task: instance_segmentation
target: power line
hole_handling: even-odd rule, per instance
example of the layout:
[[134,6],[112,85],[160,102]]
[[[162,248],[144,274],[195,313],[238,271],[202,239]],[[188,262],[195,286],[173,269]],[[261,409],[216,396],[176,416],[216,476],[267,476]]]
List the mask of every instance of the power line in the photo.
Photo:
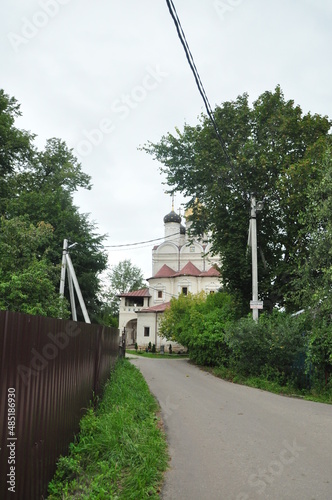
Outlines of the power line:
[[226,161],[233,173],[234,171],[234,167],[230,158],[228,154],[226,146],[219,129],[215,119],[213,111],[210,104],[196,66],[191,52],[182,27],[175,7],[172,0],[166,0],[167,5],[170,13],[173,20],[187,59],[190,67],[193,73],[195,80],[197,86],[204,103],[208,116],[214,128],[217,137],[222,148],[223,153]]
[[[166,290],[162,290],[165,295],[168,295],[173,298],[173,297],[175,298],[179,296],[176,294],[170,293],[172,292],[167,292]],[[149,287],[148,288],[155,291],[161,291],[161,289],[160,288],[156,288],[149,285]]]
[[[132,243],[115,245],[111,245],[107,246],[103,245],[104,248],[119,248],[128,247],[150,243],[157,241],[158,241],[165,239],[166,241],[165,237],[160,237],[162,238],[158,238],[144,241]],[[167,239],[173,236],[179,235],[178,231],[177,233],[174,233],[168,236]]]

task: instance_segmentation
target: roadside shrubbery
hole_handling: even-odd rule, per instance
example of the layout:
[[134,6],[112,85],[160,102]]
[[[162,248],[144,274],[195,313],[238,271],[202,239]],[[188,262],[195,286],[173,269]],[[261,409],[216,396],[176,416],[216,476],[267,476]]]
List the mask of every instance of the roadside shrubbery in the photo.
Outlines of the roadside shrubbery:
[[188,348],[190,358],[197,364],[218,368],[224,375],[228,373],[231,378],[257,378],[296,390],[305,390],[312,389],[315,393],[328,391],[332,384],[332,324],[313,319],[308,313],[294,316],[276,310],[271,314],[263,313],[257,323],[250,317],[238,319],[234,302],[231,296],[224,291],[216,294],[205,296],[204,294],[183,296],[171,300],[171,306],[166,312],[161,325],[161,333],[168,338],[180,343]]
[[168,465],[167,443],[156,416],[159,408],[155,399],[151,394],[141,373],[126,360],[119,360],[109,382],[105,388],[103,398],[96,410],[90,408],[80,422],[80,434],[70,446],[68,456],[60,457],[55,475],[49,486],[49,500],[74,498],[87,499],[95,498],[120,500],[125,499],[140,500],[144,498],[159,499],[159,488]]
[[310,321],[304,316],[291,316],[285,313],[275,311],[272,315],[263,314],[257,323],[248,317],[232,324],[226,329],[225,339],[230,351],[229,362],[229,367],[244,376],[264,376],[269,380],[277,382],[283,385],[291,381],[296,387],[301,388],[306,384],[305,369],[305,360],[309,337]]
[[160,333],[169,339],[177,342],[188,348],[192,360],[199,364],[209,366],[214,366],[225,363],[228,357],[228,350],[224,340],[225,327],[235,319],[235,308],[233,300],[228,293],[221,292],[216,294],[211,294],[207,296],[203,293],[195,295],[191,294],[187,296],[181,295],[176,299],[172,299],[170,308],[166,310],[160,328]]

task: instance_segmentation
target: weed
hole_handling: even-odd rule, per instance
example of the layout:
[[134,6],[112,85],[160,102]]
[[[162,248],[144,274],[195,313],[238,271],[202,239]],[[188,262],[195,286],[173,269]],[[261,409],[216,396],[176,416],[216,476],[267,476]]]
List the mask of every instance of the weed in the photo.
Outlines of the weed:
[[140,372],[125,359],[117,362],[115,370],[105,388],[103,397],[96,409],[90,408],[80,423],[80,433],[75,442],[71,444],[69,456],[60,458],[55,476],[49,486],[49,500],[73,498],[90,499],[128,499],[159,498],[158,493],[163,476],[168,464],[167,443],[156,418],[158,406]]

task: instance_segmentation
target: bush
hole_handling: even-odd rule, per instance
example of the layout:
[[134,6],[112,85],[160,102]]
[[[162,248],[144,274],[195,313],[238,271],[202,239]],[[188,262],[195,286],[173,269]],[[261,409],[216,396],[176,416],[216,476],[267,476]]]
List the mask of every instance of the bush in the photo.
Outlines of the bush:
[[234,321],[236,311],[232,297],[227,292],[221,292],[214,294],[206,295],[202,293],[195,295],[181,296],[176,299],[172,299],[170,308],[166,311],[161,324],[161,333],[167,338],[175,341],[188,348],[190,357],[195,362],[202,365],[215,366],[227,363],[229,352],[224,340],[224,332],[226,325],[230,322]]
[[292,316],[282,312],[274,311],[271,315],[265,314],[261,315],[257,323],[248,317],[229,325],[224,338],[230,350],[230,367],[245,376],[256,376],[263,375],[269,380],[284,384],[291,380],[296,387],[302,387],[307,384],[305,369],[305,361],[309,337],[310,322],[306,315]]
[[312,372],[315,384],[319,389],[332,385],[332,323],[325,319],[320,320],[315,320],[309,340],[308,351],[306,361],[306,367],[307,373]]

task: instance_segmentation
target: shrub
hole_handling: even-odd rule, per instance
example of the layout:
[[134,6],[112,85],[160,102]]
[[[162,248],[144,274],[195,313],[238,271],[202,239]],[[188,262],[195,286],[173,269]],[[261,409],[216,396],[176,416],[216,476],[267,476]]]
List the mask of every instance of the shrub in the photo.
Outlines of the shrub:
[[332,323],[325,319],[315,321],[310,335],[306,363],[306,369],[308,374],[311,370],[314,378],[315,384],[319,389],[332,383]]
[[206,295],[202,293],[196,295],[190,294],[187,296],[180,295],[178,299],[172,299],[170,307],[165,313],[161,325],[160,331],[167,338],[175,341],[188,348],[190,357],[195,362],[202,365],[215,366],[227,363],[229,352],[224,340],[224,330],[227,324],[235,319],[236,311],[232,297],[227,292],[220,292],[215,294]]
[[309,336],[310,322],[307,316],[303,315],[295,317],[275,310],[272,314],[262,314],[257,323],[249,317],[232,324],[227,329],[225,339],[230,351],[230,367],[246,376],[252,375],[256,376],[263,375],[269,380],[273,380],[281,384],[291,381],[298,387],[306,386],[305,361]]

